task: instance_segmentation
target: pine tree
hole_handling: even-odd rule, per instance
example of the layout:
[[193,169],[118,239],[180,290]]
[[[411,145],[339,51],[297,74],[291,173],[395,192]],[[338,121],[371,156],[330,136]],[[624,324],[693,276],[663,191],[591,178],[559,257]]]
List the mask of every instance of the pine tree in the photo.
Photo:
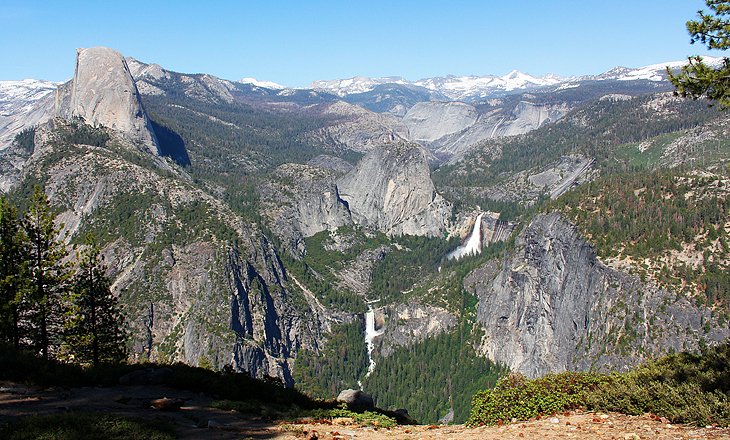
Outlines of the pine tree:
[[57,238],[61,229],[54,224],[55,216],[52,212],[47,197],[40,187],[36,186],[31,199],[31,203],[23,222],[23,229],[28,238],[28,257],[29,285],[22,298],[22,303],[27,312],[29,324],[28,336],[37,350],[47,360],[51,351],[57,347],[61,335],[63,319],[62,299],[68,288],[68,282],[71,274],[69,262],[65,261],[68,254],[65,244]]
[[102,363],[122,363],[127,356],[125,344],[126,339],[124,319],[118,308],[117,301],[110,288],[110,281],[106,273],[107,269],[96,243],[92,237],[87,237],[87,246],[79,255],[79,267],[74,280],[67,316],[62,356],[76,363],[97,366]]
[[[676,88],[679,95],[696,99],[703,97],[718,102],[723,109],[730,108],[730,59],[723,57],[720,67],[713,67],[704,63],[700,57],[690,57],[688,65],[683,67],[680,72],[676,75],[668,69],[670,80]],[[712,50],[727,50],[730,46],[730,20],[726,17],[730,16],[730,0],[706,0],[706,4],[712,12],[708,14],[699,10],[700,21],[688,21],[686,25],[691,37],[691,44],[698,42],[705,45]]]
[[27,238],[22,230],[17,208],[4,197],[0,197],[0,341],[9,343],[17,350],[20,346],[21,335],[20,330],[20,317],[19,304],[24,283],[27,279],[27,266],[26,262],[27,244]]

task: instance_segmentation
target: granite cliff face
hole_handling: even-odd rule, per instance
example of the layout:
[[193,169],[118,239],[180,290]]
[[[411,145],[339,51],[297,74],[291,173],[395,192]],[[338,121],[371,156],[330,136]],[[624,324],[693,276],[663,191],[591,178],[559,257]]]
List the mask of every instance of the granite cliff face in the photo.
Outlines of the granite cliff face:
[[539,104],[524,100],[509,102],[497,99],[493,101],[493,105],[487,104],[478,109],[474,106],[460,102],[421,102],[414,105],[404,116],[402,122],[409,129],[405,137],[424,146],[438,158],[457,161],[476,144],[486,139],[518,135],[534,130],[547,123],[556,121],[564,116],[572,107],[566,103]]
[[[312,236],[318,232],[352,224],[351,216],[346,202],[341,199],[335,181],[340,173],[333,170],[313,165],[288,163],[280,166],[275,170],[265,184],[261,186],[261,202],[264,214],[272,225],[277,234],[289,244],[290,249],[296,249],[300,252],[304,251],[303,238]],[[335,162],[333,165],[341,168],[345,165]],[[324,163],[321,165],[330,165],[332,161]]]
[[112,281],[112,291],[118,296],[128,321],[133,355],[136,360],[180,361],[193,365],[207,363],[219,368],[229,365],[258,377],[273,376],[289,386],[293,384],[290,365],[300,347],[313,347],[322,337],[324,321],[319,310],[309,310],[307,300],[293,301],[304,294],[287,276],[276,252],[265,235],[256,225],[243,221],[222,202],[193,185],[183,170],[155,160],[122,133],[105,128],[111,139],[99,147],[62,141],[62,134],[74,129],[74,124],[58,118],[37,129],[35,151],[24,167],[21,186],[41,182],[71,242],[80,242],[89,231],[97,234]]
[[405,143],[390,143],[373,150],[365,156],[351,172],[341,178],[337,182],[341,198],[347,203],[355,223],[374,227],[390,235],[406,234],[436,236],[441,235],[446,229],[451,212],[451,205],[437,193],[431,180],[426,152],[417,145]]
[[306,136],[312,141],[326,146],[335,151],[350,150],[365,153],[385,143],[396,141],[401,141],[406,138],[408,129],[394,116],[387,114],[375,113],[355,105],[340,101],[324,106],[321,115],[331,120],[326,126],[310,133]]
[[446,135],[459,132],[475,123],[478,118],[478,113],[473,106],[459,102],[422,102],[416,104],[405,114],[403,121],[409,129],[409,138],[414,141],[421,142],[432,142]]
[[638,277],[611,269],[598,260],[594,249],[580,235],[574,227],[557,214],[537,216],[517,237],[514,249],[501,263],[491,262],[469,275],[464,285],[479,297],[478,320],[484,330],[481,351],[488,357],[530,377],[568,370],[623,370],[647,358],[663,354],[670,350],[697,350],[700,340],[719,341],[730,336],[730,330],[718,324],[711,311],[675,294],[641,282]]
[[77,50],[76,66],[73,80],[58,89],[56,96],[55,114],[67,118],[80,117],[89,125],[100,125],[122,132],[132,140],[139,142],[151,153],[159,154],[157,141],[148,118],[143,109],[135,82],[122,55],[104,46]]
[[377,309],[375,315],[377,328],[383,330],[382,336],[375,340],[375,354],[379,357],[386,357],[393,353],[398,347],[409,346],[448,331],[455,327],[458,322],[458,318],[444,308],[413,302],[396,304]]

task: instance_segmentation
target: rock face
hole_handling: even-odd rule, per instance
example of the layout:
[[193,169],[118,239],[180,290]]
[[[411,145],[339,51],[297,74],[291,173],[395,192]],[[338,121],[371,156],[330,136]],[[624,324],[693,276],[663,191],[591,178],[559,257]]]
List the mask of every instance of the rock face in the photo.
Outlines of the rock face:
[[444,233],[451,210],[451,205],[437,193],[431,179],[425,151],[417,145],[395,142],[373,150],[360,161],[354,170],[341,178],[337,182],[341,198],[346,201],[355,223],[374,227],[390,235],[406,234],[435,236]]
[[18,183],[23,169],[34,149],[27,146],[21,146],[14,142],[15,137],[22,131],[46,122],[53,116],[53,99],[57,84],[52,82],[32,80],[24,80],[20,81],[0,81],[0,192],[7,192]]
[[505,201],[536,202],[541,196],[547,196],[554,199],[575,187],[588,182],[595,178],[597,174],[594,159],[577,154],[563,156],[557,160],[538,168],[517,172],[497,184],[480,189],[471,193],[475,196],[478,192],[483,197]]
[[[284,269],[270,245],[263,240],[262,247],[263,252],[256,256],[259,262],[243,257],[234,249],[229,254],[229,262],[226,269],[228,275],[230,290],[234,293],[231,302],[231,328],[236,334],[236,341],[233,352],[233,368],[239,371],[246,371],[254,377],[274,377],[280,379],[285,386],[293,386],[294,382],[291,373],[290,363],[301,343],[300,337],[306,333],[301,331],[299,313],[287,299],[288,294],[282,286],[285,278]],[[258,271],[256,266],[266,268]]]
[[399,347],[409,346],[448,331],[456,326],[459,319],[445,308],[412,302],[387,306],[376,314],[376,322],[382,321],[379,326],[383,326],[385,330],[381,336],[374,341],[377,355],[383,357],[387,357]]
[[269,180],[261,188],[261,203],[265,208],[264,213],[268,216],[279,236],[289,242],[292,249],[303,250],[302,239],[325,230],[333,230],[338,227],[352,224],[351,216],[346,202],[341,199],[335,181],[338,175],[336,171],[311,165],[297,164],[283,164],[276,169]]
[[[217,369],[227,365],[260,378],[270,376],[292,386],[290,365],[299,347],[311,347],[321,338],[324,326],[317,311],[309,310],[305,301],[295,307],[290,298],[300,294],[285,273],[275,251],[262,231],[254,225],[244,223],[223,203],[191,184],[180,168],[172,167],[161,174],[157,161],[145,160],[150,155],[139,149],[137,144],[108,129],[114,140],[108,146],[62,145],[53,142],[55,132],[72,130],[71,124],[55,118],[48,126],[38,127],[36,151],[26,165],[25,174],[33,176],[47,176],[45,190],[69,236],[83,236],[90,224],[108,224],[115,212],[122,212],[135,223],[133,228],[116,228],[102,248],[113,282],[111,287],[128,319],[132,355],[135,359],[174,362],[179,361],[194,365],[210,364]],[[240,237],[234,243],[224,239],[201,224],[201,219]],[[176,227],[187,234],[184,238],[177,235]],[[185,211],[199,214],[181,216]],[[169,237],[177,237],[173,243],[166,241]]]
[[20,81],[0,81],[0,150],[6,149],[12,142],[16,134],[24,129],[46,121],[53,115],[53,92],[57,87],[56,83],[29,79]]
[[59,88],[56,97],[56,115],[66,118],[80,117],[89,125],[100,125],[120,131],[133,140],[142,143],[152,154],[159,154],[158,144],[150,123],[143,109],[136,86],[126,62],[122,55],[111,49],[103,47],[96,47],[78,50],[74,77],[71,83]]
[[546,104],[536,104],[528,101],[508,102],[496,99],[493,107],[486,106],[480,110],[471,105],[459,102],[421,102],[414,105],[403,117],[403,123],[409,128],[406,138],[422,145],[438,157],[453,161],[457,161],[476,144],[486,139],[524,134],[546,124],[562,118],[572,107],[566,103]]
[[309,133],[307,137],[315,143],[322,144],[336,151],[347,149],[359,152],[365,153],[385,143],[390,142],[396,139],[401,140],[406,138],[408,130],[396,117],[388,114],[375,113],[358,106],[341,101],[323,107],[322,114],[325,118],[330,118],[331,122],[324,127]]
[[368,409],[374,407],[374,402],[373,397],[369,395],[360,390],[347,389],[340,392],[336,400],[339,402],[346,403],[349,407],[363,409]]
[[475,123],[479,115],[473,106],[459,102],[421,102],[413,106],[404,116],[403,121],[408,127],[410,139],[419,142],[432,142],[448,134],[459,132]]
[[663,354],[670,350],[697,350],[699,340],[720,341],[730,336],[730,329],[719,325],[709,309],[697,306],[688,300],[641,282],[638,277],[611,269],[599,261],[594,250],[580,235],[574,227],[557,214],[537,216],[517,238],[514,251],[500,264],[492,262],[469,275],[465,282],[467,288],[479,297],[478,320],[485,332],[480,350],[490,358],[530,377],[567,370],[610,369],[625,369],[649,357]]

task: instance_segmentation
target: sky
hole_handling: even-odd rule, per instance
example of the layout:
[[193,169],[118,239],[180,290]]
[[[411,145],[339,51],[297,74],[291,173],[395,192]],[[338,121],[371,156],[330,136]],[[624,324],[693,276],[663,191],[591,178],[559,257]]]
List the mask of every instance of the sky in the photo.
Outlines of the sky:
[[695,54],[723,55],[691,42],[684,23],[697,17],[697,11],[706,7],[703,0],[411,0],[371,0],[227,1],[217,0],[139,1],[3,0],[0,4],[0,80],[14,80],[28,78],[63,81],[73,76],[75,49],[79,47],[108,46],[146,63],[156,63],[170,70],[187,73],[207,73],[230,80],[252,77],[294,87],[305,87],[314,80],[370,76],[401,76],[411,80],[444,75],[503,75],[515,69],[537,76],[550,73],[562,76],[598,74],[617,66],[635,67],[682,59]]

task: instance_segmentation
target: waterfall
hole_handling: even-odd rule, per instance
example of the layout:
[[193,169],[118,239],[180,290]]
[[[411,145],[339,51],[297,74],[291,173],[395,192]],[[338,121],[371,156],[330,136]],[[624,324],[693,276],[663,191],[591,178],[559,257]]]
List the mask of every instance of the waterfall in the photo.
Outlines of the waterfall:
[[365,377],[368,377],[374,370],[376,364],[372,356],[372,352],[374,348],[374,338],[383,334],[384,329],[376,330],[375,327],[375,312],[371,304],[368,304],[368,310],[365,314],[366,329],[365,332],[365,340],[367,348],[368,357],[369,363],[368,370]]
[[471,234],[466,242],[447,255],[447,259],[459,259],[467,255],[475,255],[481,252],[481,240],[482,242],[481,228],[482,218],[484,214],[480,213],[477,217]]

